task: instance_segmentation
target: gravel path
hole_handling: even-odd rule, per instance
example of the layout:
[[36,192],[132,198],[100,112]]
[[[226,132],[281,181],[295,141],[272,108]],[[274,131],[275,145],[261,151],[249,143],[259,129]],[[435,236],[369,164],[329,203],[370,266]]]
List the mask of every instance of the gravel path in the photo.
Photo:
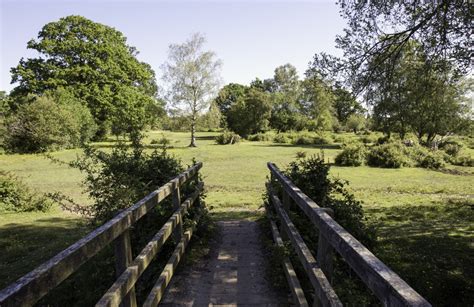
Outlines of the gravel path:
[[214,306],[218,305],[233,306],[287,306],[288,295],[276,292],[265,278],[265,262],[259,236],[259,228],[256,222],[237,220],[233,221],[223,221],[217,222],[220,232],[220,239],[211,245],[210,258],[179,271],[172,281],[160,305],[165,306]]

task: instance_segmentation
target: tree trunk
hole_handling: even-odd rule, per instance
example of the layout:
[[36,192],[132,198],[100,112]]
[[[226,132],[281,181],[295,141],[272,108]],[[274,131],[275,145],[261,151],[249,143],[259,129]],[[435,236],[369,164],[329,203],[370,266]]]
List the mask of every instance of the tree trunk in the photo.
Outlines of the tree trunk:
[[196,115],[194,114],[192,115],[191,132],[191,142],[189,146],[190,147],[197,147],[196,143],[195,138]]

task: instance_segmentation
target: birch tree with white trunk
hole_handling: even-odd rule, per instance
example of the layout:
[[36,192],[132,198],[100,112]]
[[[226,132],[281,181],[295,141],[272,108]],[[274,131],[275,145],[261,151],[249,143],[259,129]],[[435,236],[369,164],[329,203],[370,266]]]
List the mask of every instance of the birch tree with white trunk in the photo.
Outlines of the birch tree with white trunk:
[[187,41],[182,44],[173,44],[169,46],[168,59],[162,66],[163,78],[166,84],[166,88],[167,100],[171,102],[174,107],[181,109],[191,117],[191,138],[190,147],[197,147],[195,138],[196,128],[196,122],[199,114],[209,107],[211,101],[218,91],[221,80],[220,74],[222,63],[213,51],[204,51],[203,48],[206,41],[205,37],[201,34],[195,33]]

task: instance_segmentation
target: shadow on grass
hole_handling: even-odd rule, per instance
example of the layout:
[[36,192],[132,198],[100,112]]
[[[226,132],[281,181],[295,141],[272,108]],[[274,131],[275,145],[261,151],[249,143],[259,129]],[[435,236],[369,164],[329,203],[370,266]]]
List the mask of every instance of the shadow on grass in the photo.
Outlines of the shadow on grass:
[[52,257],[87,233],[87,228],[84,224],[82,219],[64,218],[55,217],[51,218],[42,218],[36,219],[27,224],[13,223],[6,224],[0,227],[0,289],[3,288],[45,261]]
[[271,143],[267,143],[269,144],[255,144],[255,146],[266,147],[292,147],[307,148],[326,149],[341,149],[341,145],[339,144],[331,144],[317,145],[315,144],[309,145],[289,144]]
[[470,202],[455,202],[449,200],[443,203],[421,206],[401,206],[366,209],[371,222],[377,227],[379,238],[379,244],[374,252],[379,258],[396,272],[411,286],[434,305],[443,306],[470,306],[474,300],[474,267],[471,262],[474,257],[474,249],[472,243],[473,236],[474,204]]
[[198,140],[215,140],[215,137],[217,136],[195,136],[195,139]]

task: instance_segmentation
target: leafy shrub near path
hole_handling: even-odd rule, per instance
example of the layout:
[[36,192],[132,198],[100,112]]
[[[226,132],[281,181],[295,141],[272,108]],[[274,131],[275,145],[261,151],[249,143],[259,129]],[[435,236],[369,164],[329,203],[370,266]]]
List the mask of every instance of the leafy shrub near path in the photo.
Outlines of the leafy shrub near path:
[[339,166],[359,166],[364,164],[366,157],[367,151],[364,145],[360,144],[349,144],[344,146],[342,151],[336,156],[335,160],[335,164]]
[[[285,173],[292,181],[298,187],[321,207],[333,208],[335,220],[366,246],[370,248],[375,247],[375,230],[371,227],[367,226],[364,212],[361,204],[347,189],[347,182],[342,180],[329,178],[330,165],[324,163],[324,156],[317,155],[291,162]],[[346,263],[342,260],[340,256],[336,255],[334,265],[334,275],[333,284],[341,300],[346,303],[350,302],[358,306],[365,306],[373,304],[374,300],[363,284],[353,273]],[[317,253],[318,230],[309,220],[302,211],[292,206],[289,215],[308,246],[314,255]],[[290,257],[295,257],[291,247],[287,249],[279,249],[276,256],[272,255],[270,257],[280,258],[288,252]],[[312,286],[308,279],[300,279],[304,291],[309,294],[312,290]],[[299,275],[303,269],[299,261],[292,262]]]
[[52,204],[51,200],[44,196],[41,196],[32,191],[22,182],[16,177],[9,173],[0,170],[0,212],[19,212],[40,211],[45,212],[50,209]]
[[[121,142],[109,152],[105,152],[89,147],[85,147],[84,156],[68,164],[82,171],[85,175],[84,185],[85,191],[94,202],[89,207],[91,226],[97,226],[108,220],[122,210],[127,208],[160,187],[171,179],[185,170],[180,160],[165,150],[155,150],[150,153],[146,151],[143,142],[139,139],[132,142],[132,148]],[[84,269],[80,269],[64,283],[45,297],[40,305],[55,306],[69,306],[74,305],[87,306],[95,304],[114,280],[113,267],[113,251],[109,246],[86,264]],[[159,205],[155,206],[131,228],[132,255],[137,255],[171,215],[173,211],[171,197],[167,197]],[[143,301],[153,285],[175,247],[173,243],[174,239],[170,239],[160,251],[160,255],[154,259],[138,281],[135,287],[138,301]],[[213,224],[209,216],[205,201],[205,196],[202,192],[197,201],[188,211],[184,218],[183,224],[186,228],[195,223],[194,217],[201,216],[193,239],[194,242],[205,237],[211,231]],[[195,182],[192,180],[180,187],[183,202],[195,188]],[[64,206],[71,206],[69,202]]]
[[230,131],[224,131],[223,133],[217,136],[216,136],[215,140],[217,144],[223,145],[230,144],[235,144],[240,142],[241,138],[239,135],[234,133]]

